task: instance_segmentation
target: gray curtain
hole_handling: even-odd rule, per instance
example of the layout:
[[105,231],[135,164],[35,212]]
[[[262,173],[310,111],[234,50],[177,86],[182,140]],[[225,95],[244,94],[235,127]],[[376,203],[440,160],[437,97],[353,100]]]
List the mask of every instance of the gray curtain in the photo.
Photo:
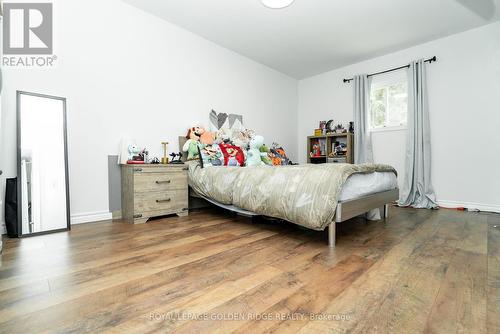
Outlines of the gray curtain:
[[431,160],[430,127],[426,79],[426,63],[422,60],[411,62],[408,72],[408,125],[406,147],[406,166],[404,182],[400,194],[399,206],[411,206],[417,208],[437,208],[436,199],[431,181]]
[[357,164],[373,162],[373,152],[372,148],[371,135],[368,124],[368,118],[370,95],[371,79],[366,75],[358,75],[354,77],[354,123],[355,131],[354,138],[355,136],[354,145],[354,163]]

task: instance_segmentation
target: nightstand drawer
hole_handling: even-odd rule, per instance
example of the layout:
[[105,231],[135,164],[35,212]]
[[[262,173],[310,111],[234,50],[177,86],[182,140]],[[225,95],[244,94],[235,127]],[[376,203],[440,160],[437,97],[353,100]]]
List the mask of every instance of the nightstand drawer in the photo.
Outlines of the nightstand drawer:
[[122,217],[124,221],[136,224],[146,223],[150,218],[175,214],[180,217],[188,216],[188,166],[183,164],[181,165],[153,165],[145,164],[143,165],[122,165]]
[[171,172],[163,173],[147,173],[135,175],[134,180],[134,193],[147,192],[165,191],[172,190],[187,189],[187,173]]
[[184,172],[188,170],[188,167],[185,165],[142,165],[140,166],[134,167],[133,170],[134,175],[145,174],[150,174],[178,172]]
[[158,192],[136,193],[134,204],[134,213],[138,214],[153,211],[159,211],[172,212],[181,210],[188,207],[188,193],[187,189],[183,189],[179,190],[165,191]]

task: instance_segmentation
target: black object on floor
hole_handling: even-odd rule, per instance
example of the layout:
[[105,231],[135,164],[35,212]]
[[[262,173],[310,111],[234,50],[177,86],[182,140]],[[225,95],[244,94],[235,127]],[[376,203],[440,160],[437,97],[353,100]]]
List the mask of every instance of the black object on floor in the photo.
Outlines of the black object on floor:
[[17,178],[8,178],[6,181],[5,211],[5,220],[8,237],[19,237],[18,228],[18,210],[17,187]]

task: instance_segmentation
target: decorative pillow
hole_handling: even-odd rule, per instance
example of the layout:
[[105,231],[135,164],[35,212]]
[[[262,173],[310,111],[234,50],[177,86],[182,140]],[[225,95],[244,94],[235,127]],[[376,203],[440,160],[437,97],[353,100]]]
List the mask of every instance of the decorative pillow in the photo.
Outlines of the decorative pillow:
[[198,146],[200,164],[202,168],[216,166],[223,166],[223,158],[222,153],[218,145],[214,144],[215,145],[205,145],[200,143]]
[[239,166],[243,167],[245,164],[245,155],[242,149],[239,147],[230,144],[226,144],[220,143],[219,146],[224,158],[224,166]]
[[217,113],[216,111],[212,110],[209,116],[210,120],[210,131],[215,132],[222,129],[239,130],[243,130],[245,129],[243,125],[243,119],[242,115],[221,113]]

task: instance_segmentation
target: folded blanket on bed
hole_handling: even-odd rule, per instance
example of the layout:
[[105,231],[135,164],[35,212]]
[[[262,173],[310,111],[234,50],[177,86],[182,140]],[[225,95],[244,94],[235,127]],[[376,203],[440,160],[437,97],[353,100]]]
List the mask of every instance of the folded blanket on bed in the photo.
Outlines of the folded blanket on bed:
[[354,165],[350,164],[327,164],[315,165],[311,164],[294,166],[280,166],[276,167],[262,166],[241,168],[237,167],[224,167],[202,168],[196,163],[189,163],[189,184],[198,194],[212,199],[223,204],[234,205],[243,209],[267,216],[283,219],[314,230],[324,230],[334,219],[337,203],[343,186],[349,176],[358,173],[385,172],[396,172],[393,167],[387,165],[373,164]]

